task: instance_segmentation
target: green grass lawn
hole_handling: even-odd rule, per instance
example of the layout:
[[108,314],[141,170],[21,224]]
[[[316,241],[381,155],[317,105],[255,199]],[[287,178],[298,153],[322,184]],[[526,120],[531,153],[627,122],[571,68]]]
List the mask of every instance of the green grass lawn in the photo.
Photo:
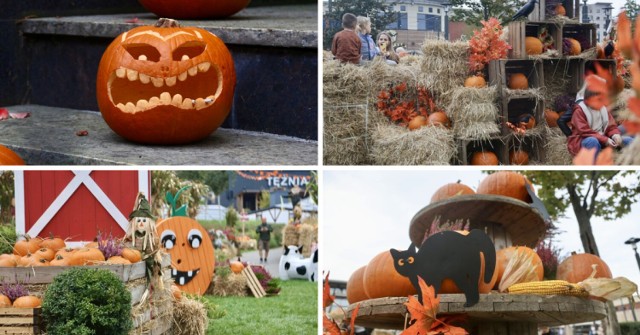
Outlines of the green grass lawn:
[[206,298],[216,305],[217,309],[226,311],[226,315],[211,322],[206,334],[226,335],[259,334],[298,335],[317,335],[317,315],[318,288],[317,283],[298,280],[282,281],[282,289],[279,296],[258,299],[251,297],[224,297],[206,296]]

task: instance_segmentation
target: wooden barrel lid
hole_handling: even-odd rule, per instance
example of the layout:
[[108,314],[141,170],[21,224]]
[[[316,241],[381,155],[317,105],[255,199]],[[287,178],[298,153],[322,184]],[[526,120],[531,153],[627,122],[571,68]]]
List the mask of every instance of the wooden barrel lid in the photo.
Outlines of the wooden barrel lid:
[[545,223],[538,211],[525,202],[509,197],[494,195],[474,194],[476,195],[462,195],[432,203],[420,210],[411,220],[409,234],[411,241],[417,246],[421,245],[425,233],[437,215],[441,217],[440,222],[453,221],[460,219],[470,219],[470,229],[481,228],[487,223],[497,223],[504,227],[511,239],[513,245],[525,246],[533,248],[545,235]]
[[[540,326],[554,326],[600,320],[606,316],[605,304],[600,301],[570,296],[548,295],[519,295],[495,293],[480,295],[480,300],[476,305],[466,308],[464,307],[465,299],[463,294],[439,294],[440,302],[438,315],[465,313],[471,323],[496,322],[526,322],[535,323]],[[405,297],[390,297],[386,298],[370,299],[349,306],[346,315],[350,316],[356,305],[361,304],[355,321],[357,325],[369,328],[388,329],[404,329],[405,318],[407,311],[405,304],[409,299]]]

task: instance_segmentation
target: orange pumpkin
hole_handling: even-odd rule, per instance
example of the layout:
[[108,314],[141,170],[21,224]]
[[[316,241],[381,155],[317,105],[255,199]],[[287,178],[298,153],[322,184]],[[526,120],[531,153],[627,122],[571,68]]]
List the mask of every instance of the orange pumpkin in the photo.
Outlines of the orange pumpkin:
[[18,263],[20,256],[16,255],[12,255],[2,254],[0,258],[0,267],[16,267]]
[[16,299],[13,303],[13,307],[16,308],[34,308],[41,307],[42,303],[41,299],[35,296],[31,296],[30,295],[26,296],[23,296]]
[[67,258],[71,256],[76,250],[77,249],[69,248],[63,248],[65,249],[61,249],[56,252],[56,256],[60,254],[63,258]]
[[395,269],[390,251],[384,251],[373,258],[366,267],[363,276],[363,284],[365,293],[370,299],[385,297],[404,297],[418,293],[408,278],[400,275]]
[[551,127],[558,127],[557,120],[559,119],[560,115],[556,112],[552,110],[548,109],[545,109],[545,120],[548,126]]
[[237,261],[234,261],[230,262],[230,268],[233,273],[238,274],[242,272],[242,269],[243,271],[245,267],[244,266],[241,262]]
[[491,174],[484,178],[479,185],[476,192],[479,194],[489,194],[506,196],[530,203],[532,201],[525,187],[525,182],[533,187],[530,181],[527,180],[526,177],[518,173],[510,171],[499,171]]
[[508,86],[510,89],[519,90],[524,90],[529,88],[529,85],[527,77],[524,74],[520,73],[514,73],[509,77],[509,81]]
[[97,241],[92,241],[94,242],[90,242],[84,245],[84,248],[99,248],[99,245]]
[[61,254],[56,254],[53,260],[50,261],[50,266],[68,266],[69,264],[68,260],[66,257]]
[[408,127],[411,130],[415,130],[427,125],[428,123],[427,118],[421,115],[419,115],[410,120]]
[[474,152],[471,158],[471,165],[499,165],[499,160],[495,153],[488,151],[477,151],[479,152]]
[[157,230],[161,245],[170,254],[172,262],[172,269],[171,274],[179,288],[183,291],[188,293],[202,295],[206,291],[210,284],[213,277],[215,265],[215,258],[213,246],[208,234],[204,228],[196,221],[190,218],[177,216],[166,219],[161,222],[157,225]]
[[[485,265],[484,254],[481,254],[481,260],[480,264],[481,268],[480,274],[478,280],[478,285],[479,293],[484,294],[489,293],[494,286],[498,277],[498,272],[494,269],[492,278],[489,283],[484,283]],[[451,279],[444,279],[442,282],[441,287],[438,293],[446,294],[455,293],[463,293]],[[469,231],[464,230],[460,231],[456,230],[457,233],[464,235],[468,235]]]
[[364,289],[364,275],[366,267],[363,266],[353,272],[348,281],[346,287],[346,294],[348,303],[351,304],[369,299]]
[[177,285],[173,284],[172,283],[171,288],[172,294],[175,300],[178,301],[182,299],[182,294],[180,289]]
[[23,159],[16,153],[10,149],[2,145],[0,145],[0,165],[25,165],[25,163]]
[[131,248],[124,248],[122,251],[122,257],[126,259],[131,263],[135,263],[140,262],[142,258],[141,253],[139,250]]
[[450,198],[454,196],[471,194],[475,194],[475,191],[468,186],[463,184],[459,181],[456,183],[449,183],[439,188],[432,196],[430,201],[434,202]]
[[436,126],[442,126],[446,128],[450,128],[450,120],[447,115],[443,112],[435,112],[431,114],[430,113],[428,120],[429,124]]
[[466,87],[470,87],[481,88],[486,87],[486,80],[481,76],[473,76],[469,77],[465,80],[464,85]]
[[524,127],[527,129],[531,129],[535,127],[536,123],[536,121],[532,114],[524,113],[526,114],[521,114],[518,118],[518,120],[520,124],[524,124]]
[[217,1],[197,0],[191,0],[183,3],[171,1],[155,0],[139,0],[143,7],[160,17],[169,17],[179,19],[199,19],[222,18],[233,15],[246,7],[250,2],[250,0],[221,0]]
[[598,45],[597,45],[596,49],[597,53],[597,59],[605,59],[606,57],[604,53],[604,50],[602,46]]
[[49,261],[42,257],[34,254],[26,254],[28,255],[23,256],[18,260],[17,265],[17,266],[24,267],[34,267],[49,266]]
[[566,38],[570,43],[571,46],[568,52],[570,56],[571,55],[579,55],[582,51],[581,45],[580,42],[575,39],[571,38]]
[[12,307],[12,304],[10,300],[7,296],[0,294],[0,307]]
[[121,264],[125,265],[130,264],[132,263],[127,259],[126,259],[121,256],[113,256],[107,259],[107,261],[108,264]]
[[66,247],[66,244],[64,240],[58,237],[49,236],[51,237],[43,238],[40,243],[40,245],[39,243],[40,248],[47,248],[51,249],[55,252],[56,252]]
[[537,37],[533,37],[529,36],[525,38],[525,48],[527,55],[538,55],[542,53],[543,51],[543,45],[541,41]]
[[534,250],[530,248],[522,246],[513,246],[511,247],[505,248],[497,251],[496,256],[496,271],[498,275],[494,288],[498,289],[498,286],[501,280],[505,270],[511,258],[517,252],[523,252],[529,255],[533,255],[533,260],[532,264],[535,268],[536,273],[538,281],[542,281],[544,276],[544,270],[542,262],[540,258]]
[[105,258],[103,254],[99,249],[95,248],[88,248],[84,247],[77,250],[70,255],[68,259],[68,265],[73,266],[94,265],[105,261]]
[[201,140],[207,137],[220,126],[230,111],[236,80],[233,60],[226,46],[218,37],[203,29],[188,27],[180,28],[173,20],[161,19],[156,27],[144,26],[134,28],[120,35],[109,45],[100,62],[97,77],[97,101],[103,117],[111,129],[119,135],[131,141],[154,144],[181,144]]
[[55,251],[49,248],[39,248],[34,254],[35,256],[46,259],[48,261],[50,261],[55,258],[54,257],[56,253]]
[[30,238],[27,234],[23,240],[16,241],[13,249],[13,253],[20,256],[24,256],[28,254],[36,252],[39,248],[39,240],[34,238]]
[[612,278],[612,274],[607,264],[602,259],[595,255],[585,253],[579,254],[573,252],[571,256],[566,259],[559,264],[557,269],[556,278],[560,280],[565,280],[571,283],[577,283],[589,278],[593,271],[592,265],[596,264],[596,273],[594,278]]
[[555,14],[559,16],[566,16],[566,10],[564,6],[562,4],[558,3],[555,8]]
[[529,161],[529,155],[526,151],[520,150],[511,150],[509,156],[509,161],[511,165],[528,165]]

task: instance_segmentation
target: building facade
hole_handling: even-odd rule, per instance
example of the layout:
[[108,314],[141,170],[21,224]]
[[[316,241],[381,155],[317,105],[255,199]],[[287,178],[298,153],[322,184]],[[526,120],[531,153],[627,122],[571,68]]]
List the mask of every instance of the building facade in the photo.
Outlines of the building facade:
[[[607,23],[612,19],[612,3],[608,2],[599,2],[587,5],[588,10],[587,17],[590,23],[596,24],[597,32],[596,30],[597,39],[600,43],[604,39],[607,27]],[[583,6],[580,7],[583,9]],[[582,17],[584,18],[584,14]]]
[[397,31],[396,44],[404,44],[408,50],[417,50],[425,39],[445,39],[445,29],[448,13],[445,5],[446,1],[442,0],[402,0],[400,1],[391,3],[397,16],[397,20],[387,26],[387,29]]

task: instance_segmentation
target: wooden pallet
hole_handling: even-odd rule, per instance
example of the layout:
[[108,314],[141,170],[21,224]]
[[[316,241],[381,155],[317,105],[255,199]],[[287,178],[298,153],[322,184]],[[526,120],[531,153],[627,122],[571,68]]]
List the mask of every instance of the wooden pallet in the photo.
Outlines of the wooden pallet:
[[508,149],[507,155],[509,155],[512,150],[519,149],[526,151],[529,155],[529,162],[535,161],[536,162],[542,162],[544,159],[544,153],[542,139],[538,137],[524,135],[517,139],[513,137],[507,140],[506,146]]
[[259,282],[255,274],[249,265],[242,270],[241,274],[247,279],[247,283],[253,295],[257,298],[261,298],[266,296],[266,292]]
[[525,48],[525,37],[539,37],[542,29],[546,28],[550,35],[553,36],[555,41],[557,41],[556,37],[560,27],[553,23],[548,22],[528,21],[515,21],[509,23],[507,40],[511,48],[508,52],[508,58],[513,59],[528,59],[529,57]]
[[[518,117],[519,115],[526,114],[531,114],[534,118],[536,122],[536,126],[544,122],[544,102],[531,95],[527,96],[526,94],[518,97],[508,98],[503,98],[500,105],[501,121],[505,122]],[[502,127],[503,131],[503,135],[507,135],[510,130],[506,127]]]
[[24,308],[8,308],[0,308],[0,335],[35,334],[42,334],[44,331],[42,323],[41,308],[28,309]]
[[573,19],[580,20],[581,9],[579,0],[537,0],[534,10],[528,17],[530,21],[543,21],[549,18],[554,15],[554,9],[557,4],[561,4],[564,6],[566,13],[566,17]]
[[483,150],[494,152],[498,158],[501,164],[508,164],[508,153],[503,142],[499,137],[496,137],[486,141],[476,140],[458,140],[458,149],[457,164],[462,165],[470,165],[471,156],[474,152]]
[[556,35],[553,37],[556,42],[557,48],[562,56],[562,49],[559,47],[562,46],[562,42],[563,38],[573,38],[579,41],[584,41],[588,44],[582,47],[583,52],[591,48],[595,48],[597,44],[597,33],[595,24],[587,23],[577,23],[575,24],[565,24],[555,31]]

